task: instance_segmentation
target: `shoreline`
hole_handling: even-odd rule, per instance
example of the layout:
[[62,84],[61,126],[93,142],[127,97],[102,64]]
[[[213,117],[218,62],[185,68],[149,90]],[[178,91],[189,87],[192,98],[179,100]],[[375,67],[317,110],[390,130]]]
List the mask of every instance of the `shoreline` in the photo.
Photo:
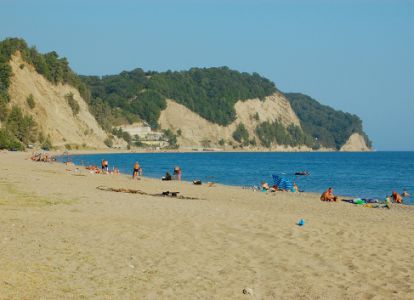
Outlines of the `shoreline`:
[[[202,150],[180,149],[162,149],[158,150],[150,149],[134,149],[130,150],[124,149],[117,149],[110,148],[106,149],[73,149],[69,150],[65,149],[57,150],[52,150],[48,152],[53,153],[57,153],[70,152],[75,154],[73,155],[100,154],[118,154],[141,153],[360,153],[383,152],[374,150],[370,151],[345,151],[329,150],[295,151],[288,151],[268,150],[264,149],[260,150],[254,150],[232,149],[210,150]],[[37,149],[29,149],[26,151],[36,151],[40,152],[45,150]]]
[[[144,153],[153,154],[172,153],[176,154],[181,153],[218,153],[216,152],[176,152],[172,151],[166,152],[167,151],[159,152],[161,151],[147,152],[89,152],[83,153],[85,152],[72,152],[68,154],[71,156],[86,155],[90,155],[121,154],[119,155],[126,154],[146,154]],[[354,193],[338,194],[337,196],[343,199],[357,199],[361,198],[368,199],[372,199],[370,198],[376,199],[381,202],[384,202],[384,198],[379,196],[367,196],[363,197],[357,195],[362,195],[357,191]],[[245,185],[239,184],[223,183],[219,183],[223,185],[248,189],[259,185],[260,180],[257,180],[257,184]],[[306,193],[310,193],[319,197],[326,189],[306,191]],[[163,175],[162,173],[158,176],[148,176],[148,178],[156,179],[160,180]],[[407,202],[402,205],[414,206],[414,203],[411,203],[408,199]],[[64,155],[60,154],[56,157],[64,157]],[[186,182],[192,183],[192,180],[188,179]],[[247,153],[245,152],[231,152],[234,153]],[[122,174],[130,175],[128,172]],[[280,153],[278,152],[267,152],[270,153]],[[192,179],[196,179],[197,176]],[[356,153],[361,153],[359,152],[353,152]]]
[[[0,240],[2,247],[0,262],[0,294],[7,299],[60,298],[86,298],[91,299],[114,298],[193,298],[238,299],[242,298],[277,299],[411,299],[414,289],[411,280],[414,276],[414,223],[413,219],[414,207],[393,205],[391,210],[359,207],[346,203],[324,203],[311,194],[277,193],[262,193],[218,184],[212,187],[206,185],[196,186],[187,182],[165,181],[144,177],[139,180],[132,180],[125,175],[116,176],[91,174],[86,170],[57,163],[34,162],[29,159],[30,153],[0,152],[1,165],[0,186]],[[184,198],[162,197],[164,191],[177,191]],[[122,189],[118,192],[98,190],[99,186]],[[243,295],[243,289],[249,289],[253,295]],[[303,218],[305,226],[296,225]],[[139,190],[142,194],[127,193]]]

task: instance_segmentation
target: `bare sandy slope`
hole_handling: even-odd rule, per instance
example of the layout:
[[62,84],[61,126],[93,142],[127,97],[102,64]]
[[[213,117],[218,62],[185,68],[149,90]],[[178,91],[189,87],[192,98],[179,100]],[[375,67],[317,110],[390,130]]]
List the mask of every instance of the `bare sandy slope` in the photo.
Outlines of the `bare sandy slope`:
[[[413,278],[414,274],[414,210],[410,207],[401,207],[388,210],[355,207],[349,204],[322,203],[313,195],[296,195],[285,193],[268,194],[224,186],[211,187],[146,179],[134,181],[124,176],[97,175],[66,170],[66,166],[58,164],[35,163],[25,159],[26,153],[0,153],[0,299],[284,299],[412,299],[414,294]],[[100,191],[95,188],[100,185],[135,188],[150,193],[172,190],[201,200],[184,200]],[[305,219],[305,227],[299,227],[294,224],[301,218]],[[250,288],[254,295],[243,295],[243,288]]]
[[[242,123],[246,128],[249,133],[250,139],[256,138],[257,143],[259,144],[259,140],[256,135],[255,130],[258,125],[265,121],[279,121],[286,126],[293,124],[300,127],[300,123],[298,118],[292,109],[287,99],[281,93],[276,93],[267,97],[263,101],[256,99],[252,99],[244,101],[239,101],[235,104],[236,118],[234,122],[227,126],[222,126],[213,123],[207,120],[180,104],[172,100],[167,100],[167,108],[161,112],[159,120],[161,127],[165,129],[169,128],[175,132],[181,129],[181,134],[178,138],[178,143],[183,147],[198,147],[205,146],[203,141],[210,141],[210,147],[223,147],[219,145],[220,139],[235,142],[232,135],[238,124]],[[306,147],[287,147],[275,145],[269,150],[278,151],[309,151],[310,149]]]
[[371,149],[367,146],[365,141],[362,135],[357,133],[355,133],[351,135],[346,143],[341,147],[340,151],[371,151]]
[[[12,68],[13,74],[9,91],[11,99],[11,105],[17,105],[25,111],[33,116],[39,127],[46,135],[50,135],[53,146],[62,146],[66,144],[86,145],[87,147],[98,148],[106,148],[103,142],[107,136],[89,111],[86,103],[75,88],[66,84],[59,84],[55,85],[48,81],[41,75],[37,73],[33,67],[24,62],[18,51],[11,59],[10,64]],[[73,94],[80,107],[80,111],[75,117],[65,97],[69,93]],[[26,100],[31,93],[34,97],[35,107],[30,109]]]

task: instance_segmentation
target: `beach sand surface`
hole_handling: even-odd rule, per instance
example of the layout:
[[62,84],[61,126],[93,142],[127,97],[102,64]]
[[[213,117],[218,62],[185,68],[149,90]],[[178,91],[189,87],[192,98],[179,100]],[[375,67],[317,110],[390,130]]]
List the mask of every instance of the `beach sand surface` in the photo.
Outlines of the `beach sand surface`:
[[[357,207],[347,203],[321,203],[315,194],[265,193],[219,185],[210,187],[206,185],[196,186],[186,182],[165,182],[153,179],[132,180],[129,176],[99,175],[90,173],[84,169],[57,163],[43,163],[30,161],[28,153],[0,152],[0,299],[414,299],[414,207],[393,206],[391,210]],[[151,194],[158,194],[164,191],[177,191],[184,196],[198,198],[193,200],[97,190],[98,186],[135,189]],[[306,220],[303,228],[295,224],[301,219]]]

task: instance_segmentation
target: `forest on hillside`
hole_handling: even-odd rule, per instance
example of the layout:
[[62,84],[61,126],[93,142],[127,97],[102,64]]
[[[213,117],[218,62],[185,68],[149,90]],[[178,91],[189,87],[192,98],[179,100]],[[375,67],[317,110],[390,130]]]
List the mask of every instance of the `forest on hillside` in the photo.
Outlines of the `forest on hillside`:
[[294,110],[300,120],[302,128],[305,134],[315,139],[320,146],[330,146],[339,150],[341,146],[346,143],[351,134],[358,133],[363,136],[368,147],[372,147],[372,144],[368,137],[363,131],[362,120],[356,115],[336,110],[328,106],[320,104],[318,101],[306,95],[298,93],[285,93],[285,95],[290,102],[293,110]]
[[128,72],[124,71],[119,74],[100,77],[94,76],[81,76],[82,80],[88,85],[91,91],[92,105],[107,103],[111,109],[118,108],[125,112],[124,116],[128,119],[128,115],[137,115],[142,119],[148,122],[152,127],[157,128],[160,113],[166,106],[166,99],[173,99],[211,122],[226,126],[236,119],[234,105],[238,100],[257,98],[263,99],[276,91],[275,84],[255,73],[251,74],[230,70],[227,66],[218,68],[193,68],[188,71],[173,72],[169,71],[163,73],[153,72],[144,72],[141,68]]

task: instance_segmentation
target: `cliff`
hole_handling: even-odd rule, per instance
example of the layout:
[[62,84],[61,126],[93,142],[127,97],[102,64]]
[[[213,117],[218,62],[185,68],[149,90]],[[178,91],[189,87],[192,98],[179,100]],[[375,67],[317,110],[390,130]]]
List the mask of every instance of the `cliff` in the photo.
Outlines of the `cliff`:
[[[42,75],[38,74],[34,68],[23,60],[18,51],[11,59],[9,63],[12,69],[11,83],[9,88],[10,106],[16,105],[21,108],[24,113],[31,115],[36,122],[39,130],[49,137],[54,146],[62,146],[68,144],[97,148],[105,148],[104,140],[108,137],[98,124],[95,119],[89,111],[88,105],[80,95],[77,89],[67,84],[58,83],[54,84],[45,79]],[[75,116],[66,98],[68,94],[73,94],[73,98],[79,104],[79,112]],[[35,106],[31,109],[27,103],[27,96],[33,95]]]
[[[264,101],[257,99],[251,99],[243,101],[237,101],[235,105],[236,118],[231,124],[224,126],[213,123],[201,117],[184,106],[172,100],[167,100],[167,107],[162,111],[159,119],[159,123],[162,129],[169,129],[175,132],[179,132],[178,138],[178,144],[183,147],[202,147],[225,148],[232,148],[231,145],[238,145],[237,141],[233,138],[233,134],[236,129],[238,124],[243,124],[247,130],[250,139],[260,140],[255,131],[257,126],[263,122],[270,122],[279,121],[286,127],[292,124],[300,127],[300,121],[292,109],[287,99],[279,92],[265,98]],[[301,150],[306,151],[311,149],[307,147],[287,147],[275,144],[269,148],[265,148],[259,145],[251,145],[247,148],[257,150],[273,150],[288,151]]]
[[358,116],[331,108],[306,95],[295,93],[282,93],[274,83],[256,73],[238,72],[227,67],[195,68],[185,71],[149,72],[139,69],[124,71],[117,75],[97,76],[80,76],[70,69],[67,59],[61,57],[54,51],[44,54],[37,52],[36,48],[28,46],[24,40],[12,38],[0,42],[0,148],[21,149],[31,143],[46,148],[51,146],[100,148],[111,147],[126,147],[135,144],[129,133],[122,130],[128,124],[144,123],[156,130],[157,141],[168,141],[170,146],[256,150],[287,151],[369,151],[372,143],[363,130],[362,120]]
[[349,137],[349,138],[347,142],[341,147],[340,151],[349,152],[362,152],[371,151],[370,147],[366,144],[366,142],[364,138],[361,134],[355,133]]

